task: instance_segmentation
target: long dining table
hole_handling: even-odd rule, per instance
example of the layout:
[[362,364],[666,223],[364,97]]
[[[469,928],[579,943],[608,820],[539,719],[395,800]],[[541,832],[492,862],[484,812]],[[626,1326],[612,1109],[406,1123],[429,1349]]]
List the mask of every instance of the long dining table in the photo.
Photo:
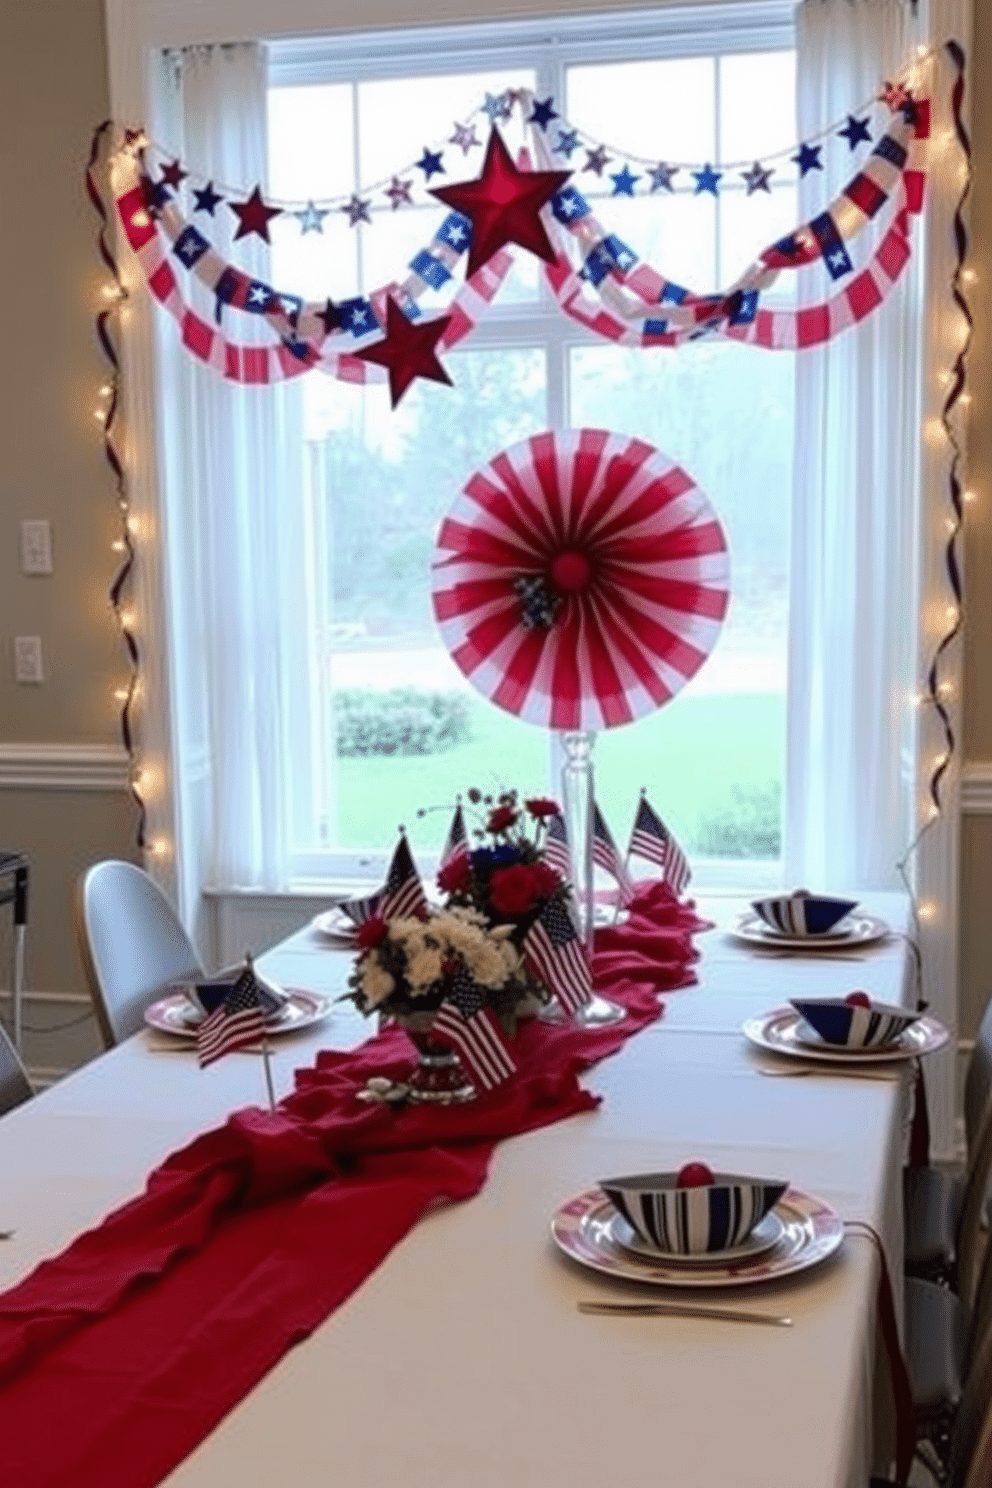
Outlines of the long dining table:
[[[411,1230],[351,1297],[281,1360],[166,1479],[171,1488],[271,1488],[280,1482],[444,1488],[600,1488],[615,1480],[710,1488],[726,1484],[773,1488],[861,1488],[886,1455],[884,1385],[876,1307],[878,1260],[870,1235],[850,1230],[837,1253],[817,1267],[752,1286],[691,1293],[629,1282],[587,1269],[561,1254],[550,1238],[550,1219],[571,1198],[610,1174],[666,1170],[700,1159],[714,1169],[783,1178],[881,1235],[896,1288],[901,1274],[901,1170],[911,1093],[909,1064],[851,1072],[770,1055],[741,1036],[742,1023],[799,995],[842,995],[857,987],[888,1003],[910,1002],[914,994],[903,896],[873,894],[860,903],[892,929],[876,944],[802,954],[753,947],[732,934],[744,902],[728,896],[698,901],[714,928],[697,935],[696,984],[664,994],[662,1016],[583,1078],[603,1102],[595,1109],[500,1143],[482,1192],[468,1202],[437,1208]],[[14,1232],[0,1247],[0,1287],[9,1287],[142,1188],[146,1174],[174,1150],[241,1107],[266,1103],[259,1055],[239,1051],[200,1071],[189,1042],[143,1031],[0,1120],[0,1229]],[[339,997],[351,962],[308,926],[259,958],[260,969],[284,986]],[[347,1002],[335,1001],[325,1020],[271,1043],[277,1097],[322,1048],[352,1049],[372,1031]],[[792,1326],[766,1327],[705,1318],[584,1315],[582,1299],[699,1301],[788,1315]]]

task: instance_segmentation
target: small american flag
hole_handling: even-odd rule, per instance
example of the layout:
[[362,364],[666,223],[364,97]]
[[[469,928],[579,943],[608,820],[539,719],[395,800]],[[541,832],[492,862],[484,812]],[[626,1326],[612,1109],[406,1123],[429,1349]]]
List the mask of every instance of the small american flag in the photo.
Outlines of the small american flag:
[[619,888],[619,897],[622,904],[628,903],[633,896],[632,882],[607,825],[597,804],[593,803],[593,816],[592,858],[595,862],[617,880]]
[[691,879],[691,870],[684,852],[642,793],[630,840],[629,854],[644,857],[661,867],[663,879],[677,895],[681,894]]
[[402,832],[390,866],[385,886],[381,894],[377,912],[386,920],[414,916],[426,916],[428,908],[426,898],[419,874],[414,864],[406,836]]
[[532,971],[556,997],[566,1013],[572,1014],[592,1000],[591,971],[580,940],[567,910],[559,899],[550,899],[524,939],[523,949]]
[[571,875],[570,855],[565,822],[560,812],[548,819],[543,849],[544,857],[549,866],[556,870],[567,881]]
[[456,857],[469,850],[468,838],[460,801],[456,808],[440,858],[439,867],[443,868]]
[[455,1049],[476,1084],[487,1090],[494,1088],[515,1073],[517,1068],[502,1029],[491,1009],[486,1005],[486,993],[473,979],[465,968],[461,967],[454,977],[452,990],[440,1008],[434,1020],[432,1032]]
[[197,1032],[197,1050],[200,1067],[205,1067],[229,1052],[253,1043],[265,1035],[266,1027],[262,996],[249,961],[221,1003],[200,1025]]

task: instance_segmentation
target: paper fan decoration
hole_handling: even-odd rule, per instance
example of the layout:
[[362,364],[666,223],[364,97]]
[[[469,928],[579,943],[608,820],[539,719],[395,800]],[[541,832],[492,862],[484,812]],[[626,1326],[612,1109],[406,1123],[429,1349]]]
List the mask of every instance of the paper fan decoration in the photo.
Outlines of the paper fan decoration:
[[584,429],[537,435],[502,452],[469,479],[440,528],[432,574],[433,608],[442,636],[456,664],[485,697],[526,721],[560,730],[593,730],[629,723],[667,703],[700,668],[716,643],[729,598],[729,559],[723,530],[705,497],[687,472],[646,443],[606,431]]

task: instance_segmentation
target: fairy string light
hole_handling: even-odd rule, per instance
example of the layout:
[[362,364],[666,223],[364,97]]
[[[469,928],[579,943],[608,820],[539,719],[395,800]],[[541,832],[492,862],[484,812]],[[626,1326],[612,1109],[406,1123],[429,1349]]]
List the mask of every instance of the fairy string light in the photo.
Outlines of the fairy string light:
[[[947,386],[938,421],[951,453],[947,479],[949,514],[942,560],[950,597],[946,612],[948,621],[932,652],[920,703],[931,708],[938,721],[942,738],[942,752],[935,758],[927,784],[931,810],[896,866],[909,896],[916,934],[925,913],[917,905],[909,877],[909,864],[927,833],[935,826],[943,807],[942,784],[956,752],[957,740],[949,701],[951,692],[941,673],[946,654],[962,631],[964,620],[964,593],[959,547],[963,529],[965,494],[960,473],[965,451],[956,425],[955,412],[970,401],[966,392],[967,360],[973,333],[973,315],[964,291],[969,242],[964,210],[972,185],[972,149],[963,116],[966,56],[961,44],[952,38],[944,46],[956,70],[950,98],[955,138],[965,164],[965,175],[951,221],[956,255],[950,285],[951,297],[963,319],[965,331],[946,380]],[[918,982],[921,971],[918,947],[914,946]]]
[[95,317],[97,339],[108,364],[109,376],[101,392],[106,400],[96,415],[101,426],[104,456],[112,474],[114,495],[119,515],[119,536],[113,547],[123,555],[110,583],[109,600],[128,660],[129,672],[126,685],[118,695],[121,702],[120,723],[122,739],[129,760],[129,790],[137,809],[136,845],[142,850],[146,844],[146,805],[139,785],[140,771],[132,715],[140,679],[140,652],[125,604],[136,556],[132,534],[130,505],[124,468],[114,432],[120,402],[120,361],[112,329],[129,295],[107,237],[108,214],[96,175],[103,147],[113,127],[109,118],[98,125],[93,134],[85,176],[87,195],[100,220],[97,241],[98,253],[113,281],[103,289],[106,302]]

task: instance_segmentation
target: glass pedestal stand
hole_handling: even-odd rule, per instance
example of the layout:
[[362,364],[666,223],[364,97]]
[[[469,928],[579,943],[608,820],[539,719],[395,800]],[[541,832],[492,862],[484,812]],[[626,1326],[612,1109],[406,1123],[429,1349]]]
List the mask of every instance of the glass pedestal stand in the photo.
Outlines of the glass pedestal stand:
[[[565,754],[562,776],[563,805],[570,852],[573,893],[579,916],[580,934],[591,964],[595,921],[593,845],[593,753],[595,733],[590,731],[564,733],[562,740]],[[592,999],[572,1016],[574,1022],[583,1027],[599,1027],[613,1025],[625,1018],[624,1008],[594,993]]]

